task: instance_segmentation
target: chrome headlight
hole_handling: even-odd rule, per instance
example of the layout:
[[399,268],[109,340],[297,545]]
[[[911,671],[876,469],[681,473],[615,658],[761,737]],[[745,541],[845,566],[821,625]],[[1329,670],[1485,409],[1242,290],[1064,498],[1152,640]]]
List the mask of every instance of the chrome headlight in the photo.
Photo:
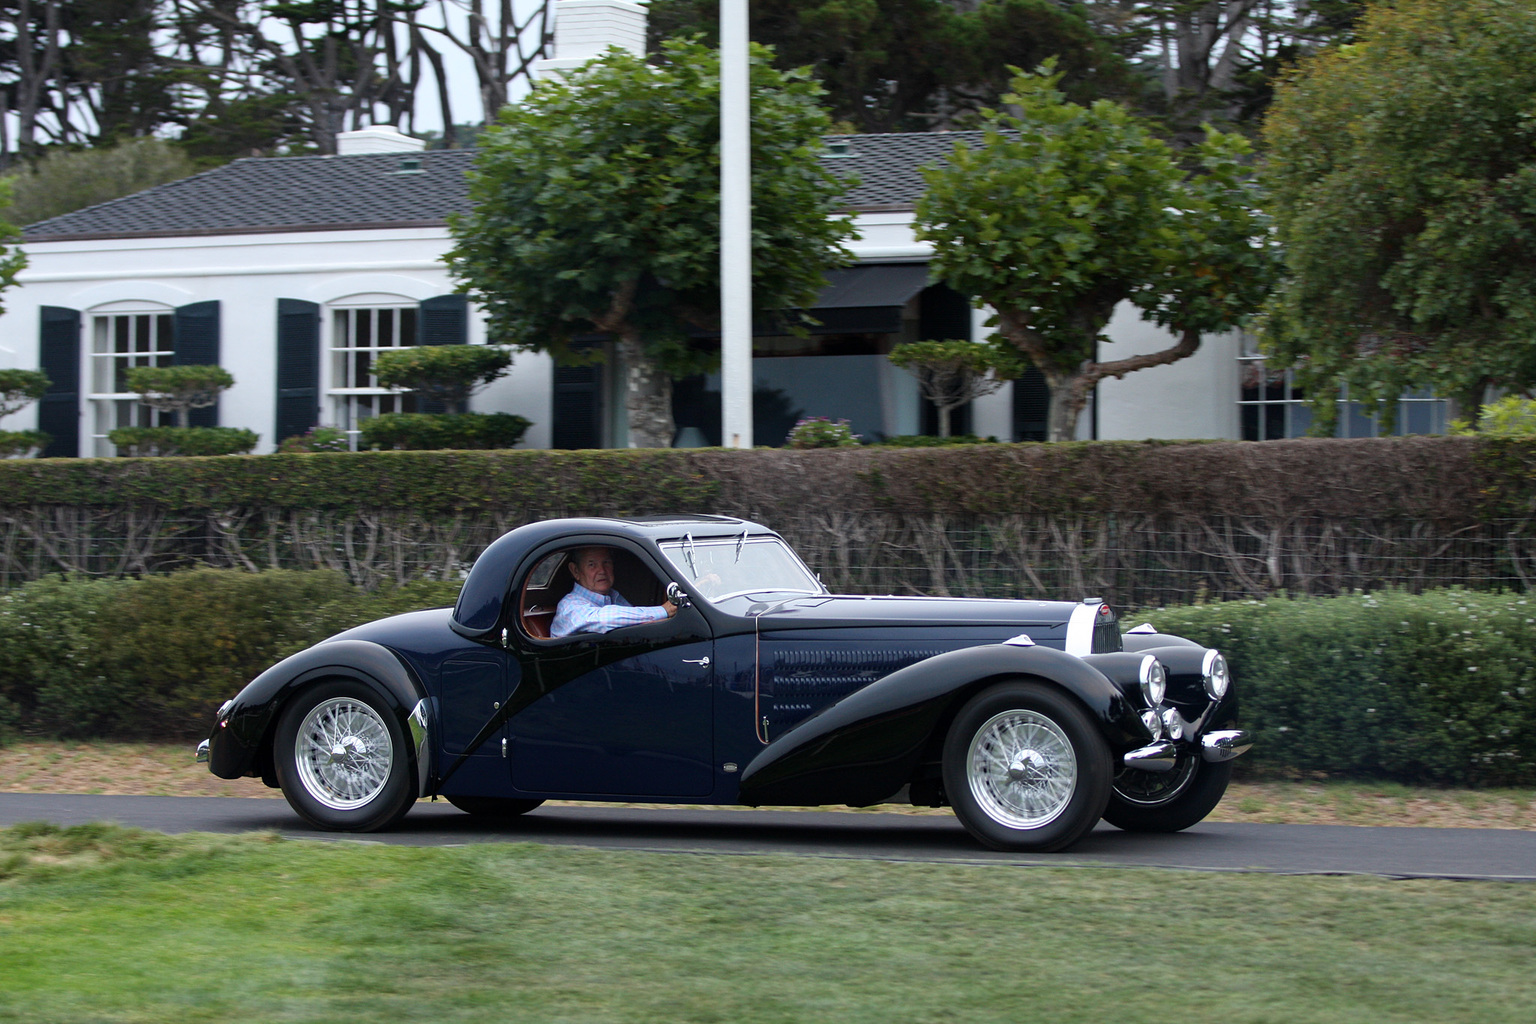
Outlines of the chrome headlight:
[[1154,708],[1162,704],[1166,693],[1167,678],[1165,668],[1155,656],[1149,654],[1142,659],[1139,670],[1139,683],[1143,697],[1149,707]]
[[1204,657],[1202,665],[1203,685],[1208,695],[1214,700],[1219,700],[1226,694],[1230,686],[1230,674],[1224,657],[1218,650],[1208,650]]
[[1162,723],[1169,737],[1177,742],[1185,738],[1185,724],[1183,719],[1176,708],[1170,707],[1163,710]]
[[1163,723],[1159,716],[1157,711],[1149,709],[1141,712],[1141,719],[1154,741],[1162,739],[1163,733]]

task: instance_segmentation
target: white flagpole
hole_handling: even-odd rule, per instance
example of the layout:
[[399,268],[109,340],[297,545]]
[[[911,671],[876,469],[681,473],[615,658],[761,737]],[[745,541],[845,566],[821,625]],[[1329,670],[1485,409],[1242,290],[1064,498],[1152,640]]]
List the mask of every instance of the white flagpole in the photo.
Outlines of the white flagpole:
[[750,104],[748,50],[748,0],[722,0],[720,7],[721,115],[721,288],[722,372],[721,376],[722,442],[728,448],[749,448],[753,447],[752,382],[751,203],[750,164]]

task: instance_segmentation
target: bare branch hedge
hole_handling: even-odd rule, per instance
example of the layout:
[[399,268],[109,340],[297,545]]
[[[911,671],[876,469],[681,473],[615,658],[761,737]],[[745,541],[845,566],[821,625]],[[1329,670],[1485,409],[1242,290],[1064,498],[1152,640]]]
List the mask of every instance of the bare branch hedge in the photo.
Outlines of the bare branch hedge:
[[1387,586],[1523,587],[1536,571],[1536,443],[1419,436],[1396,439],[975,445],[914,449],[371,452],[172,459],[0,461],[0,586],[61,572],[98,576],[140,575],[199,565],[247,568],[330,568],[363,586],[460,575],[489,541],[521,523],[557,516],[709,512],[750,517],[782,531],[837,591],[1015,596],[1101,594],[1124,605],[1147,606],[1275,593],[1331,594]]

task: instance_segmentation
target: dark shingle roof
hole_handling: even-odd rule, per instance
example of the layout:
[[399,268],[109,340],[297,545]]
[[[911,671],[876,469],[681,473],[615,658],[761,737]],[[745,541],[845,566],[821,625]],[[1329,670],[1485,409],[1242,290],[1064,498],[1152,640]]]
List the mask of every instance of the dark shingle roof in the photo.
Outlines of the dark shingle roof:
[[[24,239],[31,242],[91,238],[175,236],[442,225],[450,213],[468,209],[466,173],[472,165],[473,150],[450,150],[429,152],[241,159],[211,171],[27,226]],[[846,197],[855,210],[908,209],[924,189],[918,167],[942,161],[957,141],[980,133],[911,133],[830,137],[827,165],[840,175],[856,175],[861,181]]]
[[919,168],[944,163],[958,141],[979,144],[984,133],[977,131],[833,136],[827,139],[829,150],[824,162],[840,175],[857,175],[860,183],[847,194],[848,203],[854,210],[910,209],[926,188]]

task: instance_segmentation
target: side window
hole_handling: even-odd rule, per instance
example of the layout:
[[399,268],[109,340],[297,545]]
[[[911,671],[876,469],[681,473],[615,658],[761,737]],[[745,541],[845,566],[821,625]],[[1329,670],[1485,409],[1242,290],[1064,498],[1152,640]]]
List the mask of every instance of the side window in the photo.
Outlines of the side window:
[[[524,579],[518,589],[519,625],[527,635],[537,638],[550,638],[557,630],[555,619],[561,600],[571,593],[580,577],[571,568],[581,562],[582,547],[554,552],[539,561]],[[634,555],[620,549],[610,549],[612,560],[612,573],[593,583],[593,590],[602,593],[616,593],[634,608],[653,608],[662,604],[666,595],[666,583]],[[604,632],[608,629],[581,629],[585,633]],[[621,621],[607,628],[617,628],[631,623]]]

